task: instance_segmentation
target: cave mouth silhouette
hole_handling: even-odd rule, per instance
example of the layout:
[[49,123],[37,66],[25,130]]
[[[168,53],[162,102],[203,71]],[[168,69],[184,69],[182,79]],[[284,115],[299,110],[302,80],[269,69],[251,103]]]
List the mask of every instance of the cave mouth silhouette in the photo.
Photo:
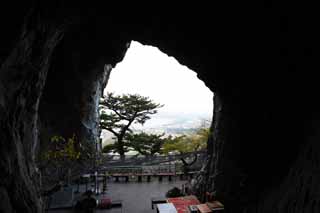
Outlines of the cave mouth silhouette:
[[[105,96],[109,91],[118,95],[125,94],[139,94],[148,97],[152,100],[163,105],[156,114],[151,116],[151,119],[142,125],[131,125],[137,131],[146,131],[160,134],[163,133],[175,135],[189,134],[202,126],[209,128],[211,121],[213,109],[213,94],[197,76],[195,72],[182,65],[174,58],[170,57],[154,46],[143,45],[136,41],[131,41],[130,45],[122,61],[118,63],[112,70],[104,92]],[[103,143],[107,139],[111,139],[112,134],[104,130],[101,134]]]
[[129,8],[127,13],[122,10],[108,10],[97,3],[79,5],[71,1],[51,2],[31,4],[26,2],[4,7],[0,22],[5,30],[1,33],[0,104],[0,168],[1,172],[0,195],[0,210],[6,212],[41,212],[42,208],[38,192],[37,170],[34,160],[38,149],[42,147],[52,134],[71,135],[76,133],[81,140],[94,141],[98,135],[96,119],[98,99],[110,73],[110,68],[123,59],[129,41],[135,40],[147,45],[155,46],[197,72],[198,76],[215,93],[212,131],[213,135],[208,149],[210,156],[203,188],[216,191],[217,196],[226,204],[229,212],[319,212],[319,178],[312,178],[318,176],[319,164],[320,113],[318,72],[319,68],[319,30],[314,26],[318,25],[319,13],[313,13],[310,6],[300,2],[289,11],[286,3],[252,5],[240,4],[232,8],[229,2],[214,2],[220,5],[210,6],[192,4],[192,8],[180,8],[179,12],[170,4],[165,6],[169,10],[155,10],[155,6],[150,6],[149,10]]

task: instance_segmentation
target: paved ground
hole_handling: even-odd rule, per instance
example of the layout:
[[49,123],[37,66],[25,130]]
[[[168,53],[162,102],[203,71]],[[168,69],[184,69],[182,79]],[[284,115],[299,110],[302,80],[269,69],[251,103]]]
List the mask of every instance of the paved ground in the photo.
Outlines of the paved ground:
[[[165,193],[170,189],[176,186],[176,187],[181,188],[181,185],[186,182],[177,180],[179,179],[169,182],[165,179],[163,182],[159,182],[155,179],[150,182],[145,182],[139,183],[131,181],[127,183],[121,182],[116,183],[112,181],[108,183],[108,189],[105,195],[109,197],[113,200],[119,200],[119,199],[123,201],[122,212],[120,208],[116,208],[109,210],[99,211],[95,211],[98,212],[114,213],[118,212],[135,213],[151,213],[156,211],[151,209],[151,197],[165,196]],[[51,213],[64,213],[71,212],[73,211],[59,210],[54,211],[48,211]],[[85,191],[85,187],[83,184],[80,188],[81,191]],[[79,194],[75,194],[75,197],[79,196]]]

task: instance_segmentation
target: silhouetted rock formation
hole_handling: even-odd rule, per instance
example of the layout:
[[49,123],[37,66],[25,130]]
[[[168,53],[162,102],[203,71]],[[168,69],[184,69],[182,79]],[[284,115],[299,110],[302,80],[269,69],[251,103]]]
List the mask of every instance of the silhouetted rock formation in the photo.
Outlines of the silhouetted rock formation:
[[[2,27],[0,61],[0,212],[41,212],[41,200],[39,192],[38,174],[35,166],[36,150],[44,146],[51,134],[61,134],[67,136],[76,132],[80,140],[95,141],[97,136],[97,105],[102,88],[106,84],[110,67],[122,60],[131,39],[142,43],[159,47],[162,51],[175,58],[181,63],[196,71],[198,75],[215,94],[214,121],[212,125],[213,135],[209,142],[209,159],[204,180],[201,184],[203,190],[215,191],[216,195],[225,205],[227,212],[320,212],[319,190],[320,114],[318,97],[319,85],[316,73],[319,69],[319,46],[318,17],[311,11],[303,12],[303,5],[293,5],[295,9],[290,12],[281,8],[286,5],[267,3],[258,6],[237,5],[234,10],[230,5],[216,5],[199,8],[193,4],[192,9],[168,7],[164,10],[133,9],[126,11],[121,7],[108,8],[95,4],[82,6],[71,1],[56,1],[52,3],[39,3],[32,6],[19,2],[19,6],[4,7],[0,22]],[[111,65],[104,70],[104,64]]]

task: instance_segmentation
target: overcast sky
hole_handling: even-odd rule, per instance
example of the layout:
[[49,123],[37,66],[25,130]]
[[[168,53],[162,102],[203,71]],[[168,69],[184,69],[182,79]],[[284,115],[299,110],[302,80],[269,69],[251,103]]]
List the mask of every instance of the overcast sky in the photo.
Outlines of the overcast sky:
[[145,46],[137,42],[133,41],[128,50],[123,61],[117,64],[117,66],[113,69],[107,86],[104,92],[115,92],[116,94],[131,93],[137,93],[144,96],[149,96],[153,101],[166,105],[159,110],[158,117],[167,114],[173,115],[178,114],[194,114],[203,115],[211,120],[213,106],[213,94],[205,85],[202,81],[197,78],[196,73],[183,66],[172,57],[169,57],[165,54],[161,52],[158,48],[150,46]]

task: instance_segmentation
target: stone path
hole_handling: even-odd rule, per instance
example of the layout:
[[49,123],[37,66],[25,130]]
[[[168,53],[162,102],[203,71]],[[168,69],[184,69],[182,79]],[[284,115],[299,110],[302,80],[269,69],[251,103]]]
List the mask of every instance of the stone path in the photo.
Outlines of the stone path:
[[[165,194],[170,188],[177,187],[181,188],[181,185],[186,182],[184,181],[175,180],[170,182],[166,181],[159,182],[155,180],[149,182],[144,182],[140,183],[134,182],[127,182],[129,183],[121,182],[117,183],[113,182],[108,182],[108,189],[105,195],[109,197],[113,200],[123,200],[122,212],[120,208],[115,208],[108,210],[98,210],[95,212],[117,213],[115,212],[140,213],[151,213],[157,211],[151,209],[151,197],[165,196]],[[70,210],[57,210],[48,212],[52,213],[66,213],[73,212]],[[85,187],[83,184],[80,188],[81,191],[85,191]],[[75,199],[81,194],[81,193],[75,195]]]

